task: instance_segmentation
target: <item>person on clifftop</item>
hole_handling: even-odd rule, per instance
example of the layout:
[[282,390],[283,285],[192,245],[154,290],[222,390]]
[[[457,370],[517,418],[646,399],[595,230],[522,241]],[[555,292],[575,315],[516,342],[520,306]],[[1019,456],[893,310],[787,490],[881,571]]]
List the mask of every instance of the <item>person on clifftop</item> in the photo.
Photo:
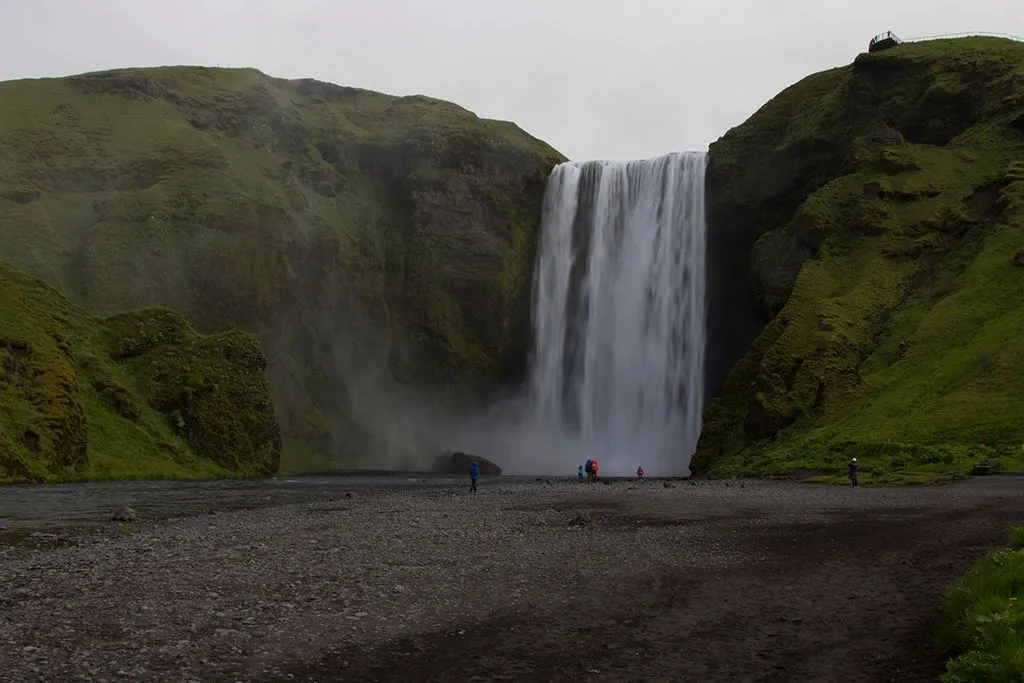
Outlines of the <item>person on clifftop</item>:
[[850,480],[852,487],[858,487],[858,465],[857,458],[853,457],[849,465],[848,476]]
[[471,464],[470,468],[470,472],[471,482],[470,492],[474,492],[477,491],[477,482],[479,475],[479,466],[478,462],[474,460]]

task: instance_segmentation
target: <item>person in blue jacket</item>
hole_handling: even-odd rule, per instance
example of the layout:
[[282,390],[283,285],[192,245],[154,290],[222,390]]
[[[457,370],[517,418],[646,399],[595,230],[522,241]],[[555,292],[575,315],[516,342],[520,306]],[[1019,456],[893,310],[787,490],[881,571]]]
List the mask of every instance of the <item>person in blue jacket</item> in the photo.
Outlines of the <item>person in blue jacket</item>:
[[479,475],[479,466],[478,462],[474,460],[471,464],[470,469],[471,484],[470,491],[474,493],[477,489],[477,482]]
[[579,465],[578,468],[578,481],[582,482],[584,477],[584,470],[583,465]]

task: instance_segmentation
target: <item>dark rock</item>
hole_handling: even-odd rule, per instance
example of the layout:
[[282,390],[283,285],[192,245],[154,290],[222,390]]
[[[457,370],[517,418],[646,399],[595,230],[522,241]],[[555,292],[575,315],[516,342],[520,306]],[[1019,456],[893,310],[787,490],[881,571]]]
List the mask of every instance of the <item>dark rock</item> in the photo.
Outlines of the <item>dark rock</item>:
[[1019,267],[1024,267],[1024,249],[1017,251],[1014,257],[1012,262],[1014,266]]
[[25,204],[37,200],[42,195],[41,191],[36,188],[17,188],[0,191],[0,199],[5,199],[18,204]]
[[589,516],[582,514],[577,514],[572,518],[568,521],[567,525],[571,527],[583,527],[590,526],[593,522]]
[[883,122],[879,122],[870,129],[865,138],[871,142],[883,145],[898,145],[903,143],[904,139],[902,134]]
[[877,181],[869,181],[863,185],[863,193],[866,198],[877,199],[882,196],[882,185]]
[[[433,471],[444,474],[468,476],[471,464],[474,460],[478,463],[481,476],[499,476],[502,472],[502,468],[489,460],[462,452],[456,452],[443,455],[438,458]],[[541,482],[541,477],[536,480]]]
[[137,513],[130,507],[126,506],[114,512],[111,518],[112,521],[125,522],[133,522],[137,520]]

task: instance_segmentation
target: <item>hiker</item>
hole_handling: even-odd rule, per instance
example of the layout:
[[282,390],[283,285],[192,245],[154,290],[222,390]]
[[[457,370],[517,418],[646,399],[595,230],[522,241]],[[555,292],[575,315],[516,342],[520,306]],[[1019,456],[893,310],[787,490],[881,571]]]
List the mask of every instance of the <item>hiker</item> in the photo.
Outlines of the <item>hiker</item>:
[[596,459],[590,461],[591,465],[590,474],[590,479],[591,485],[597,481],[598,465],[598,461]]
[[471,482],[470,492],[474,492],[477,491],[477,482],[479,475],[479,466],[478,462],[474,460],[471,464],[470,468],[470,472]]
[[582,483],[584,476],[584,470],[583,465],[579,465],[577,473],[578,473],[578,481]]
[[590,478],[592,470],[592,465],[593,461],[589,458],[585,463],[584,467],[584,471],[586,474],[588,479]]
[[644,475],[644,471],[642,467],[642,465],[639,465],[636,472],[638,479],[643,479]]
[[849,465],[848,476],[851,482],[852,487],[857,487],[858,485],[857,476],[858,478],[858,465],[857,458],[853,457]]

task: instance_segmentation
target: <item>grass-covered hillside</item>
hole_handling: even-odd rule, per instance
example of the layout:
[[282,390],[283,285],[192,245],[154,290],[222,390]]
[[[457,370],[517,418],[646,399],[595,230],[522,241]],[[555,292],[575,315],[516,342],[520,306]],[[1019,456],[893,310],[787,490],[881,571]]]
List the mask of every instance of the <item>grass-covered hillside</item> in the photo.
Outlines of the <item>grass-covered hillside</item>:
[[277,471],[282,442],[270,398],[265,358],[256,339],[244,332],[227,332],[212,336],[197,335],[179,315],[164,309],[135,310],[102,320],[71,304],[55,289],[0,262],[0,482],[140,478],[196,478],[238,475],[263,476]]
[[216,332],[237,327],[256,333],[267,351],[276,405],[286,438],[286,466],[294,468],[300,454],[336,455],[349,464],[374,458],[352,408],[362,400],[366,377],[386,376],[408,385],[481,387],[522,372],[528,336],[530,270],[547,172],[562,156],[510,123],[484,120],[455,105],[423,97],[395,97],[317,82],[276,80],[256,71],[175,67],[96,73],[67,78],[0,83],[0,257],[52,284],[87,310],[105,315],[144,306],[164,306],[183,313],[200,332]]
[[[851,456],[860,458],[862,474],[876,480],[926,478],[939,473],[965,473],[982,458],[999,458],[1002,467],[1019,468],[1024,440],[1024,44],[988,37],[906,44],[875,54],[861,54],[851,66],[814,75],[788,89],[711,147],[710,253],[750,272],[750,278],[729,278],[712,260],[712,305],[735,317],[719,326],[737,333],[721,346],[744,344],[718,398],[708,406],[694,469],[705,472],[783,475],[802,469],[840,476]],[[750,345],[741,330],[761,330]]]

